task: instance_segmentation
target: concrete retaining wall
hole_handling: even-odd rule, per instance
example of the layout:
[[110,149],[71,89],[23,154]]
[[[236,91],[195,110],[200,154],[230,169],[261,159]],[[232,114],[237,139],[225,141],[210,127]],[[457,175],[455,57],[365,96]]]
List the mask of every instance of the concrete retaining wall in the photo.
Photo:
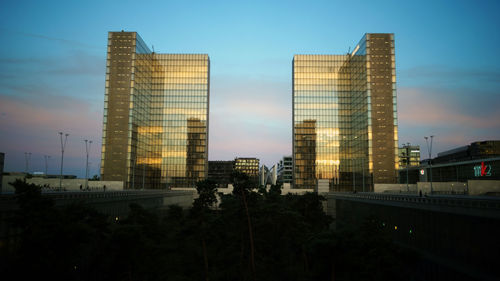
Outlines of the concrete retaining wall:
[[490,180],[470,180],[468,181],[469,191],[469,195],[487,195],[487,193],[500,193],[500,181]]
[[398,192],[405,193],[409,192],[412,193],[416,193],[417,191],[417,185],[415,184],[408,184],[408,186],[405,184],[374,184],[374,192],[380,193],[383,192],[393,192],[400,193]]
[[300,195],[304,194],[308,192],[314,192],[314,189],[292,189],[290,183],[285,183],[283,184],[282,193],[280,194],[284,195],[289,194],[293,194]]
[[[466,194],[467,192],[467,183],[461,182],[433,182],[432,185],[433,192],[437,193],[441,193],[454,194],[452,193],[461,194]],[[431,191],[430,184],[430,182],[418,182],[417,185],[418,192],[422,192],[423,194],[432,192]]]
[[[106,191],[116,191],[123,190],[123,181],[88,181],[89,189],[94,191],[99,190],[103,190],[103,187],[106,186]],[[43,186],[47,185],[49,189],[58,189],[60,179],[56,178],[44,178],[34,177],[32,178],[27,178],[26,181],[28,183],[32,183],[38,185]],[[85,179],[62,179],[62,188],[68,191],[80,191],[80,184],[84,189],[85,185]],[[14,175],[5,175],[3,178],[3,192],[14,192],[14,188],[10,183],[18,179],[24,180],[24,176]]]

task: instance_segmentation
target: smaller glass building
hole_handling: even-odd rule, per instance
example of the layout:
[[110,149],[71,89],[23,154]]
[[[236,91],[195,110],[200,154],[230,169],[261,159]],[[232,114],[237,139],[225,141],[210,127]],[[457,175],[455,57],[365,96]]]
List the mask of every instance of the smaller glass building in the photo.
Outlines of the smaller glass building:
[[256,186],[258,184],[259,178],[259,159],[255,158],[235,158],[234,163],[234,169],[235,171],[239,171],[249,176],[251,180],[255,182]]
[[415,167],[420,165],[420,146],[416,145],[412,145],[406,144],[399,148],[399,165],[400,169],[404,169],[408,167]]

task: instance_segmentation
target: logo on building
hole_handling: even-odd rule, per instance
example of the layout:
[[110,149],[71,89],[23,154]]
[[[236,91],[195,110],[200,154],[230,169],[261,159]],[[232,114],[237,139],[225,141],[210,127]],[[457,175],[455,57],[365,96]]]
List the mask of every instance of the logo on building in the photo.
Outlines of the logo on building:
[[474,176],[476,177],[491,176],[491,165],[485,165],[484,162],[481,162],[481,165],[478,165],[474,166]]

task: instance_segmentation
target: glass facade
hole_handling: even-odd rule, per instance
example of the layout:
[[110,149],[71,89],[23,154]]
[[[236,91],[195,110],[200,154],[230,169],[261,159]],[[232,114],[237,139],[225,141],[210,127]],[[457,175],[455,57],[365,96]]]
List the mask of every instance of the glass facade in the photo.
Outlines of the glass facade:
[[226,188],[232,183],[234,167],[234,161],[208,161],[208,179],[212,180],[217,183],[217,186],[221,188]]
[[159,54],[151,52],[136,32],[109,32],[108,51],[102,157],[101,172],[103,180],[118,180],[126,182],[126,188],[149,188],[194,187],[195,183],[207,177],[208,167],[208,117],[209,95],[209,59],[207,54]]
[[397,150],[399,150],[398,155],[399,153],[399,168],[401,169],[405,169],[408,167],[418,167],[420,164],[420,147],[417,145],[404,145]]
[[234,169],[235,171],[239,171],[248,175],[251,180],[256,184],[258,184],[259,176],[259,159],[255,158],[235,158],[234,163]]
[[345,191],[350,190],[373,190],[373,183],[392,183],[397,181],[398,156],[397,152],[397,122],[394,54],[394,41],[393,34],[366,34],[351,54],[343,55],[295,55],[293,62],[293,132],[294,188],[315,188],[318,179],[329,179],[331,190]]

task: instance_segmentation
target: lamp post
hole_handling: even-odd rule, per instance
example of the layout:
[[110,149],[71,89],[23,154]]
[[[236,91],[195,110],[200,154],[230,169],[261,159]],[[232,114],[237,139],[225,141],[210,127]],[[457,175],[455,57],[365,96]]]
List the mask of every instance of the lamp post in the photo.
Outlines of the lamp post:
[[88,188],[88,172],[89,162],[88,164],[89,153],[92,142],[91,140],[84,140],[85,144],[86,152],[86,168],[85,185],[85,190],[89,189]]
[[406,145],[405,157],[406,159],[406,176],[407,192],[409,192],[409,169],[410,157],[410,153],[409,151],[411,150],[409,141]]
[[25,153],[25,158],[26,164],[25,171],[27,175],[29,172],[29,163],[31,156],[32,153],[30,152],[25,152],[24,155]]
[[[351,158],[353,177],[353,192],[357,192],[356,189],[356,182],[355,165],[356,165],[354,155],[354,149],[355,145],[357,148],[357,140],[358,136],[355,136],[352,141],[351,144]],[[360,159],[358,158],[357,158],[358,160]]]
[[135,189],[135,172],[136,160],[134,157],[134,161],[132,163],[132,189]]
[[353,192],[357,191],[356,190],[355,185],[355,178],[354,163],[354,159],[352,158],[351,160],[352,166],[353,182]]
[[365,173],[364,162],[365,158],[363,158],[362,161],[362,180],[363,192],[365,192]]
[[65,138],[63,143],[63,132],[59,132],[61,145],[61,159],[60,176],[60,182],[59,191],[62,191],[62,184],[63,170],[63,166],[64,152],[67,141],[67,136],[68,138],[69,134],[64,134]]
[[430,148],[429,147],[428,137],[426,135],[424,138],[426,141],[427,147],[428,149],[429,161],[430,173],[429,171],[430,181],[430,191],[431,195],[433,192],[432,175],[432,164],[431,157],[432,149],[433,135],[430,136],[431,141]]
[[52,158],[48,155],[44,155],[45,163],[45,174],[47,177],[48,173],[48,159]]
[[142,177],[143,175],[142,180],[142,189],[144,189],[145,181],[145,176],[146,166],[144,162],[143,165],[143,173]]

